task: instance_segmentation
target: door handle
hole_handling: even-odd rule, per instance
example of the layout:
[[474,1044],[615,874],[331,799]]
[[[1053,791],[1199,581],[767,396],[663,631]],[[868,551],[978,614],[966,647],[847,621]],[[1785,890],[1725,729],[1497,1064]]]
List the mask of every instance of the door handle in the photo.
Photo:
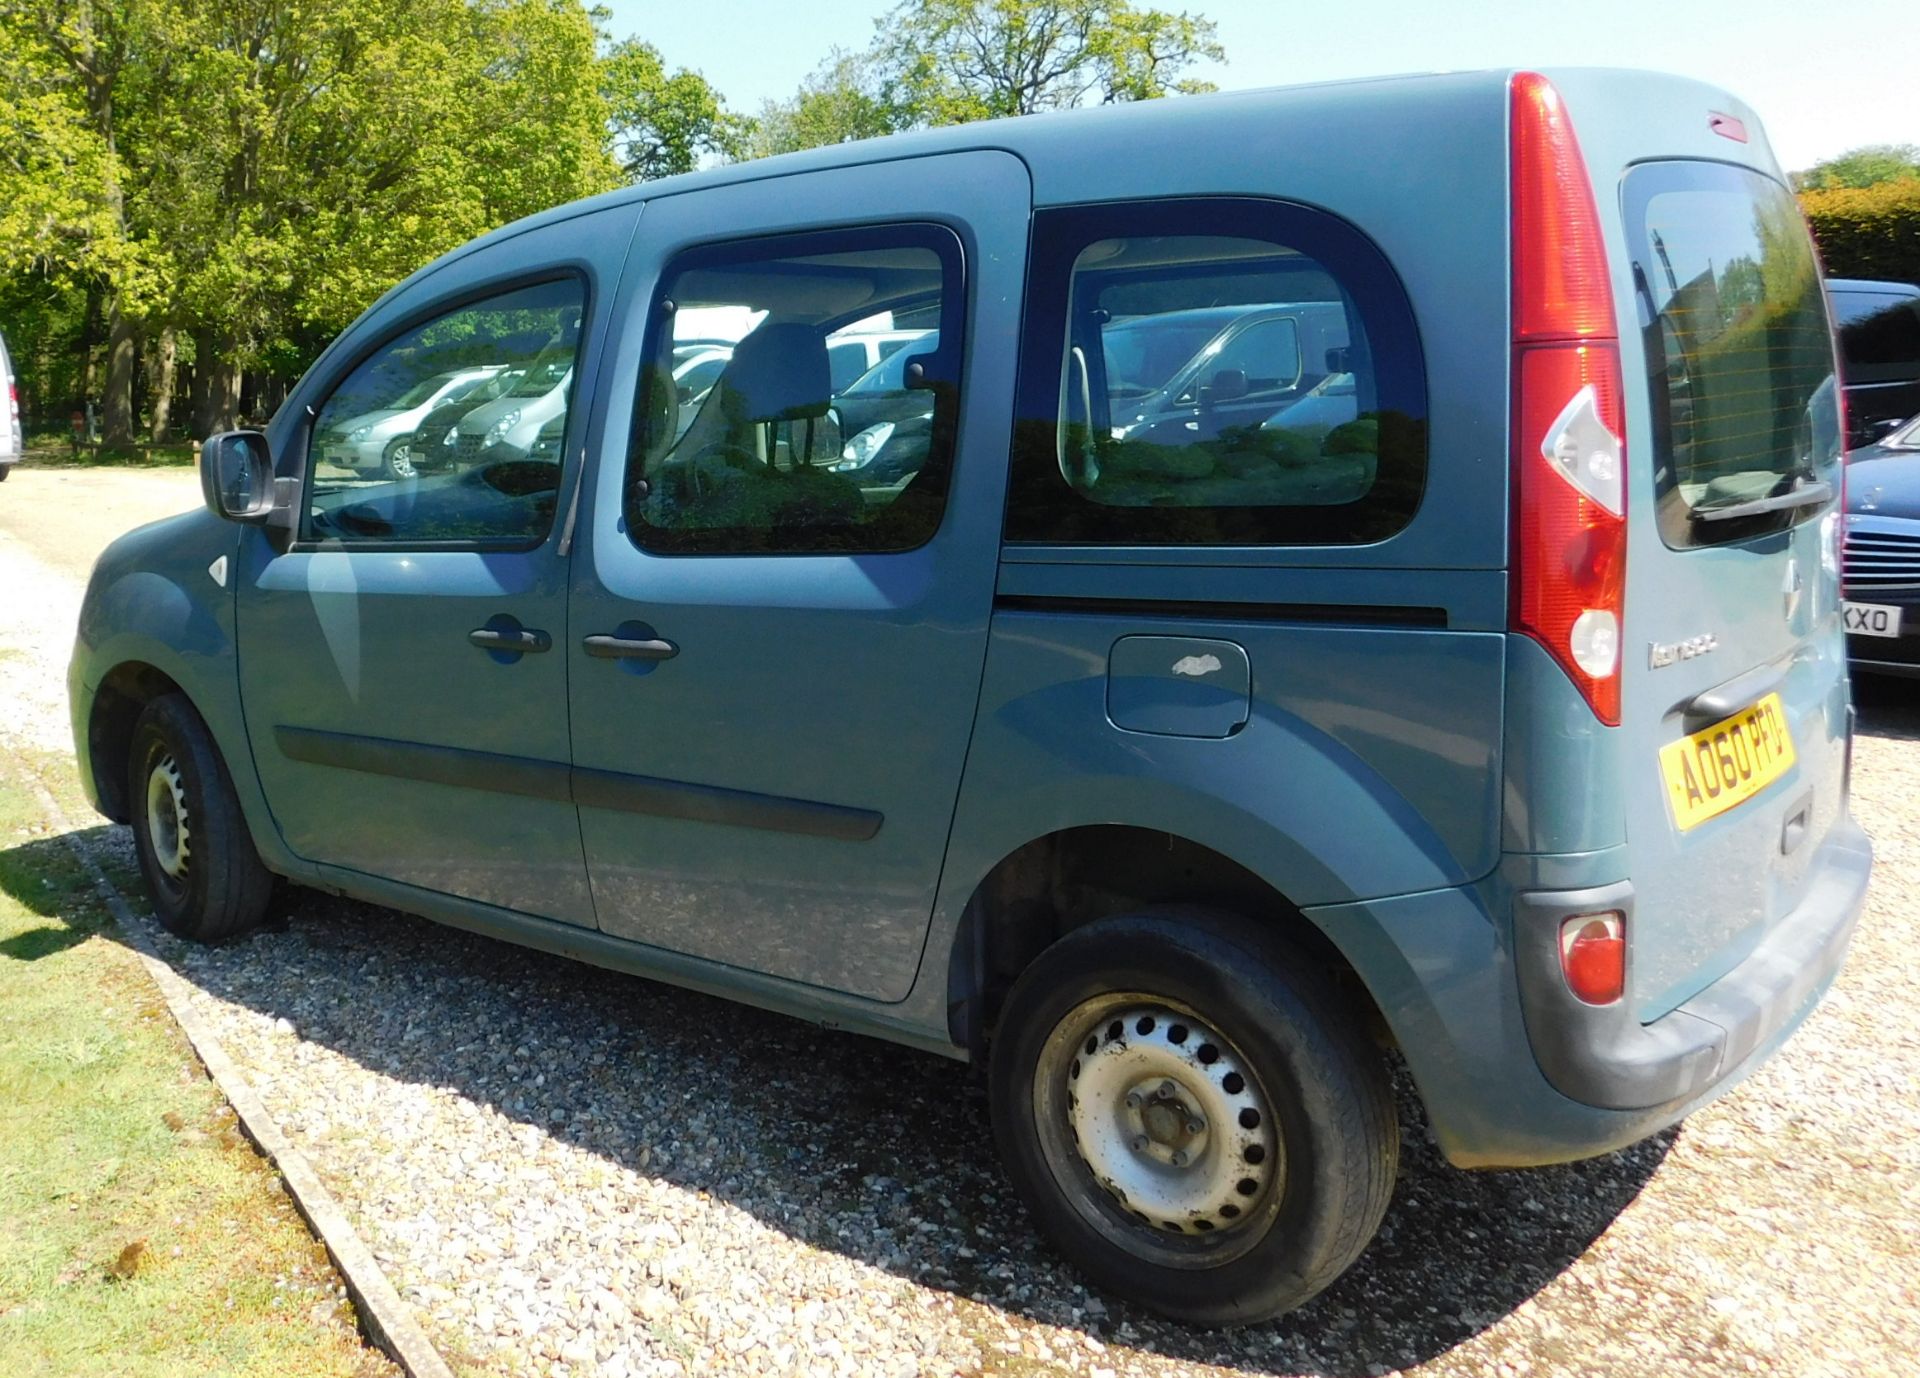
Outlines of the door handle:
[[595,658],[664,661],[677,656],[679,648],[675,643],[659,638],[633,639],[604,634],[588,635],[583,642],[587,654]]
[[471,631],[468,638],[471,644],[483,650],[513,653],[535,653],[551,650],[552,640],[547,631],[532,629],[483,627]]

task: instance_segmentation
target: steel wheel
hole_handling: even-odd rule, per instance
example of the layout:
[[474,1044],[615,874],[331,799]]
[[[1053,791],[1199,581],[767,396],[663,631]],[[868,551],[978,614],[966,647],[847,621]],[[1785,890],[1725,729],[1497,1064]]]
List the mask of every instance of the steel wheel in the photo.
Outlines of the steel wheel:
[[146,796],[148,840],[157,868],[174,883],[182,886],[187,879],[192,841],[192,835],[184,781],[179,766],[170,753],[155,762],[148,776]]
[[174,934],[203,941],[220,941],[245,931],[261,919],[274,883],[254,846],[231,781],[207,727],[183,694],[165,694],[148,701],[135,720],[125,766],[126,793],[137,859],[157,917]]
[[1123,991],[1084,1001],[1060,1020],[1043,1046],[1033,1084],[1034,1112],[1050,1167],[1077,1211],[1106,1237],[1138,1257],[1166,1266],[1213,1267],[1255,1245],[1269,1226],[1284,1185],[1285,1165],[1272,1109],[1242,1052],[1198,1015],[1153,996]]

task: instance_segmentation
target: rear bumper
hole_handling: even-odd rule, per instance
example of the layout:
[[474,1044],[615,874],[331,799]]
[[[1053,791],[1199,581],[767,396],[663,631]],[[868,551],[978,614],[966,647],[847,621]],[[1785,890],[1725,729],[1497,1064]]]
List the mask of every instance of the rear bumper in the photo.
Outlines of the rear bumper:
[[1863,904],[1872,858],[1870,842],[1856,823],[1843,815],[1819,850],[1805,898],[1742,963],[1706,989],[1650,1025],[1636,1022],[1626,1001],[1607,1007],[1586,1006],[1569,992],[1559,968],[1557,936],[1563,916],[1608,910],[1625,911],[1631,932],[1635,899],[1630,882],[1587,890],[1521,893],[1514,899],[1514,955],[1525,1025],[1535,1058],[1551,1086],[1574,1101],[1607,1110],[1642,1112],[1674,1107],[1673,1119],[1722,1089],[1779,1045],[1813,1007],[1838,973]]
[[[1553,857],[1549,868],[1528,857],[1475,884],[1454,889],[1308,909],[1306,913],[1347,956],[1374,999],[1414,1077],[1439,1147],[1454,1165],[1470,1168],[1513,1168],[1572,1161],[1618,1150],[1662,1130],[1731,1087],[1770,1056],[1818,1003],[1840,968],[1861,906],[1872,850],[1858,826],[1843,816],[1822,845],[1806,900],[1741,966],[1664,1018],[1646,1026],[1576,1003],[1570,1010],[1554,947],[1523,942],[1512,920],[1549,920],[1587,910],[1579,897],[1617,896],[1623,887],[1574,888],[1631,869],[1626,847]],[[1540,885],[1544,876],[1566,877],[1550,891]],[[1539,902],[1517,913],[1518,895]]]

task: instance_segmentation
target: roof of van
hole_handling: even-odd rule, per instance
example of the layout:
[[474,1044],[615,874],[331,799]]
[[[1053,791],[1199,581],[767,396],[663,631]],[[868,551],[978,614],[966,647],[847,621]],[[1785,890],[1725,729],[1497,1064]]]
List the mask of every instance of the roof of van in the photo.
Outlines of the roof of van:
[[[1067,159],[1082,160],[1116,138],[1165,140],[1203,137],[1207,123],[1223,116],[1272,111],[1323,133],[1338,130],[1340,113],[1390,92],[1401,99],[1430,91],[1437,102],[1476,90],[1503,94],[1515,70],[1539,70],[1549,77],[1602,74],[1604,69],[1505,68],[1375,76],[1079,108],[902,133],[721,166],[640,183],[535,213],[458,247],[412,275],[394,291],[455,259],[525,232],[604,209],[700,190],[817,171],[971,150],[1002,150],[1024,159],[1035,176],[1035,204],[1049,204],[1043,169]],[[1737,99],[1689,78],[1622,68],[1606,75],[1688,88],[1750,118],[1752,113]]]

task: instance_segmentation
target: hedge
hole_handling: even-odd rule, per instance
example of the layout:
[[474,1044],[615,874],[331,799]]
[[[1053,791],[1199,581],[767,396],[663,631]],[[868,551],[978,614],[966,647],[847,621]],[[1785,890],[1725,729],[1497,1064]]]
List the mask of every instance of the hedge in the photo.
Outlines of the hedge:
[[1920,178],[1906,178],[1865,188],[1845,188],[1801,192],[1799,199],[1821,253],[1828,276],[1901,281],[1920,285]]

